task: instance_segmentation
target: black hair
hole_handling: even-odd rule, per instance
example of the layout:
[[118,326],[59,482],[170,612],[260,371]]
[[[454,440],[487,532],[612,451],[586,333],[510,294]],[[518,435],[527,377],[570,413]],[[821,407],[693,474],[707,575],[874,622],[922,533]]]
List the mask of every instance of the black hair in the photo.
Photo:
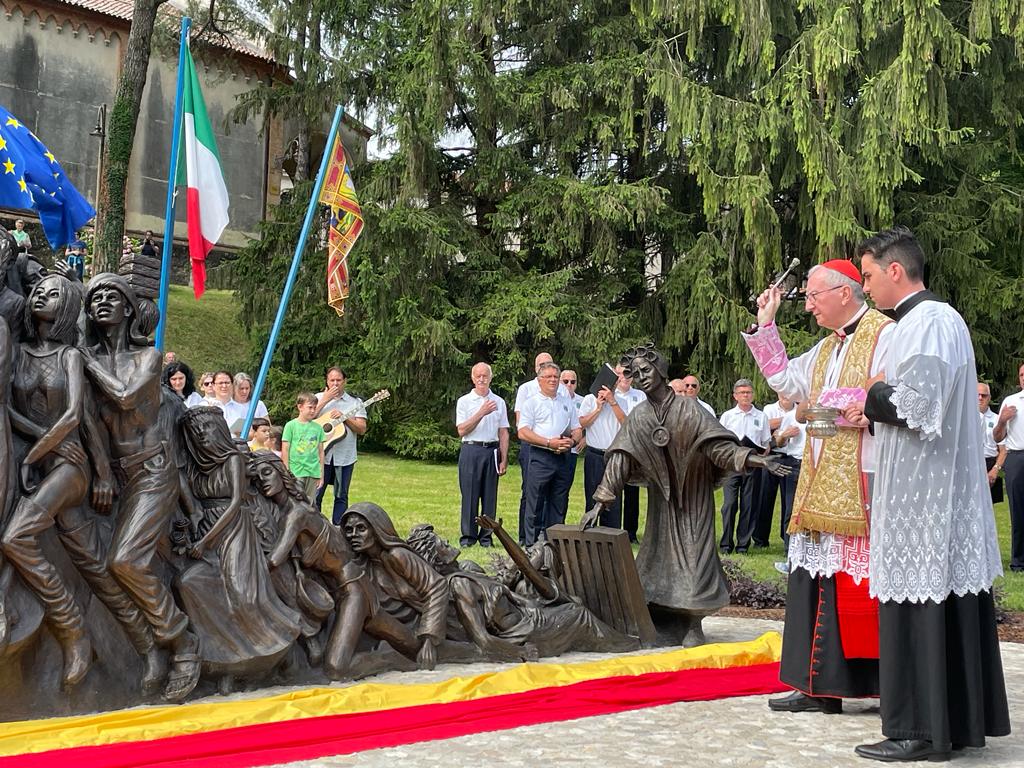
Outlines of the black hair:
[[170,378],[177,373],[182,373],[185,377],[185,385],[183,391],[183,398],[186,399],[192,395],[195,391],[195,382],[194,375],[190,367],[186,364],[180,361],[176,361],[166,365],[163,370],[161,377],[162,384],[173,391],[173,388],[170,383]]
[[899,226],[884,230],[861,242],[857,247],[856,252],[859,258],[868,255],[882,266],[886,266],[894,262],[899,263],[910,281],[918,282],[923,280],[925,259],[924,252],[912,231],[904,226]]

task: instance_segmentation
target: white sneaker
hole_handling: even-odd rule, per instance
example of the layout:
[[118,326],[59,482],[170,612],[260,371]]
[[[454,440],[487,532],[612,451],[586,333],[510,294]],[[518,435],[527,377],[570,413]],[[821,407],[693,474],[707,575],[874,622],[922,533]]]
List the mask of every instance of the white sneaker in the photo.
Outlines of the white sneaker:
[[784,575],[788,575],[790,571],[789,567],[788,562],[782,561],[780,562],[775,562],[774,565],[775,570]]

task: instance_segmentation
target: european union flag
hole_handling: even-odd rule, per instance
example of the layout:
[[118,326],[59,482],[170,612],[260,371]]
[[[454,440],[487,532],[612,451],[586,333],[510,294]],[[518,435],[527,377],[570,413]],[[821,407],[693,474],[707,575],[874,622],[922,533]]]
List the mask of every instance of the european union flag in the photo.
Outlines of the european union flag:
[[0,206],[18,209],[33,210],[37,212],[51,247],[57,249],[76,239],[78,229],[95,216],[95,210],[71,183],[54,156],[32,132],[5,109],[0,106]]

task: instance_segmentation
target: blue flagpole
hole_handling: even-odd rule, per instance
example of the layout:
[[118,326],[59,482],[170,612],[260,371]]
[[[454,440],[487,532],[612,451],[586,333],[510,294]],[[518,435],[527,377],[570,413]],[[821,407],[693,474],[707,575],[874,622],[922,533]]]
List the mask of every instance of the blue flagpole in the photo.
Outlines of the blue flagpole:
[[337,105],[319,170],[316,179],[299,240],[296,246],[291,265],[259,372],[251,395],[249,408],[241,433],[242,438],[247,440],[258,402],[263,389],[279,334],[287,309],[297,276],[306,244],[319,203],[319,199],[325,179],[326,170],[330,161],[343,114],[343,106]]
[[174,230],[176,177],[179,156],[182,119],[185,60],[191,23],[190,17],[183,17],[181,23],[177,82],[172,130],[171,149],[167,194],[159,295],[159,318],[154,345],[162,352],[164,348],[164,337],[166,325],[168,294]]

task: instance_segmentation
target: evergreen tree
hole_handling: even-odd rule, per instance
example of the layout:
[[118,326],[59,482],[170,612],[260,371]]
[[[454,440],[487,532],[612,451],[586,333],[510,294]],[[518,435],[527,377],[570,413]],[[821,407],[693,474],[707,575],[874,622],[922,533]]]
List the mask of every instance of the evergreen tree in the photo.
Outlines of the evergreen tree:
[[[420,456],[449,456],[457,445],[451,423],[454,399],[469,387],[468,366],[480,358],[493,363],[496,391],[509,397],[541,349],[588,378],[594,367],[636,341],[652,339],[673,356],[674,373],[697,372],[721,410],[735,378],[755,372],[738,332],[751,318],[747,298],[794,256],[806,266],[845,253],[866,233],[899,222],[916,229],[932,256],[929,279],[972,323],[982,372],[1004,381],[1017,351],[1004,342],[1020,321],[1021,168],[1015,145],[1021,119],[1023,24],[1017,4],[907,1],[898,6],[869,3],[857,8],[835,1],[618,2],[385,0],[372,6],[349,0],[338,11],[348,22],[328,76],[334,92],[349,92],[354,106],[376,116],[378,132],[393,154],[356,171],[356,183],[367,219],[366,233],[350,258],[355,292],[340,323],[323,302],[322,254],[314,254],[307,269],[309,301],[291,318],[278,365],[294,374],[320,377],[323,362],[344,358],[361,390],[389,385],[396,390],[387,421],[376,433],[397,451]],[[272,236],[243,255],[246,317],[263,327],[273,310],[259,309],[259,295],[275,274]],[[794,349],[806,347],[818,332],[802,311],[790,311],[787,337]],[[301,203],[265,228],[293,238]]]

